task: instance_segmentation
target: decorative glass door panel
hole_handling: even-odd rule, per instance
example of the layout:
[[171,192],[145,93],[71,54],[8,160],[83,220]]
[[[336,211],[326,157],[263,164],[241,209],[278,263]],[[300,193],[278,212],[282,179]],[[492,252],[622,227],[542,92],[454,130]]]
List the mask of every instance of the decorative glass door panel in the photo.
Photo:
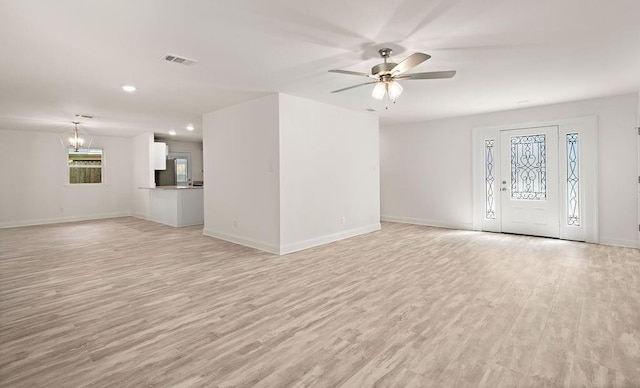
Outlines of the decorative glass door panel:
[[496,219],[495,189],[495,181],[494,140],[488,138],[485,142],[485,215],[486,219]]
[[552,237],[559,237],[558,192],[558,127],[548,127],[500,131],[500,138],[501,143],[500,168],[501,220],[503,232]]
[[580,226],[580,196],[579,163],[579,137],[578,133],[570,133],[566,135],[566,144],[567,148],[566,152],[567,156],[567,191],[567,224],[570,226]]
[[511,198],[516,199],[545,200],[547,195],[546,184],[546,136],[543,134],[537,134],[532,136],[517,136],[511,137]]

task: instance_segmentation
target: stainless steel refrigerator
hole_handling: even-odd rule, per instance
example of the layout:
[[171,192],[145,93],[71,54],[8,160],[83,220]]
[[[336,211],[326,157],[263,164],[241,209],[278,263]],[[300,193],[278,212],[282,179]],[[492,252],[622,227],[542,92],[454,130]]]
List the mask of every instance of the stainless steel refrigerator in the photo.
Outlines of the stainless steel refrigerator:
[[176,163],[176,159],[170,159],[172,158],[166,160],[166,170],[155,170],[155,178],[156,186],[176,186],[177,184]]

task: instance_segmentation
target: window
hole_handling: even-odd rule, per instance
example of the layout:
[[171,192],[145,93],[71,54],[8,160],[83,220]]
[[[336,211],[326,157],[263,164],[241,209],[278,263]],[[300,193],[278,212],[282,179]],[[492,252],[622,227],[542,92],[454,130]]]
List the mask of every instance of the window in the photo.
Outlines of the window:
[[181,185],[188,185],[189,181],[188,172],[188,159],[184,158],[176,158],[176,184],[180,186]]
[[102,149],[80,149],[77,151],[69,147],[68,152],[69,180],[69,184],[102,184],[103,160],[103,153]]
[[171,159],[175,159],[175,184],[179,186],[185,186],[190,185],[191,181],[191,153],[183,151],[169,151],[167,156]]

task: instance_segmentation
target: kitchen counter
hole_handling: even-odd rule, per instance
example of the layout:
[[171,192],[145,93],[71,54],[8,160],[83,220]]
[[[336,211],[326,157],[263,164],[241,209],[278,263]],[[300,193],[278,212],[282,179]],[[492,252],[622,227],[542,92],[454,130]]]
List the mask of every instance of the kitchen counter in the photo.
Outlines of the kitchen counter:
[[152,190],[179,190],[192,189],[199,190],[203,189],[203,186],[157,186],[153,188],[149,188]]
[[150,208],[150,217],[152,221],[176,227],[195,225],[202,225],[204,222],[203,187],[183,186],[160,186],[153,188],[149,188]]

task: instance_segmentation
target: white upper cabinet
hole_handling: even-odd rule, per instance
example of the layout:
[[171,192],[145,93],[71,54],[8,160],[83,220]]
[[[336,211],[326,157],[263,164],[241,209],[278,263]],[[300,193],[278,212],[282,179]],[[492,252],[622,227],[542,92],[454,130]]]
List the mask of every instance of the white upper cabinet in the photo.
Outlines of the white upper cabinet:
[[167,147],[165,143],[159,142],[155,142],[152,144],[151,155],[151,162],[153,170],[166,170],[166,165]]

